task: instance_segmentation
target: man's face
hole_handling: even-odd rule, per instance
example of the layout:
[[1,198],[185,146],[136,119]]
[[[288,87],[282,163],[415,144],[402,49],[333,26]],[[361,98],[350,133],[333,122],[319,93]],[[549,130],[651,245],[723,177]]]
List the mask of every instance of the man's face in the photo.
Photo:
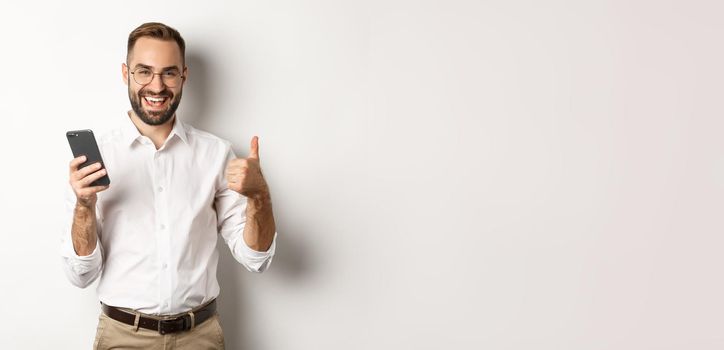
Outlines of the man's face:
[[[174,41],[164,41],[147,37],[143,37],[138,39],[129,55],[127,65],[124,63],[122,68],[124,81],[128,87],[128,92],[131,105],[134,112],[143,122],[149,125],[162,125],[172,118],[180,103],[183,85],[188,70],[184,65],[180,49]],[[146,84],[140,84],[136,81],[143,81],[142,74],[144,68],[146,73],[161,73],[153,75],[152,80]],[[174,75],[182,76],[176,84],[169,83],[174,79],[168,79]]]

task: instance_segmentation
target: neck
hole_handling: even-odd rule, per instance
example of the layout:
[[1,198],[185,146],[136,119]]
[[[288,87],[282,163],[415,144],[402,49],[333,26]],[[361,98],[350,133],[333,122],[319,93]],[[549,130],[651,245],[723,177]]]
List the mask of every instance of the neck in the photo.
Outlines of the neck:
[[145,123],[137,116],[133,110],[128,111],[129,116],[141,135],[145,136],[151,139],[157,150],[161,147],[173,129],[173,124],[177,116],[175,115],[162,125],[149,125]]

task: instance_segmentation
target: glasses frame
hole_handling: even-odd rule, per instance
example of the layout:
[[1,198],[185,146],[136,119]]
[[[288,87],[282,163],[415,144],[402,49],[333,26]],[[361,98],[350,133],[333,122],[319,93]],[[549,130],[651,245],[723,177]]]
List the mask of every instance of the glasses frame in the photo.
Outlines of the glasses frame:
[[[154,72],[150,68],[142,67],[137,67],[132,71],[128,72],[132,75],[132,78],[135,83],[139,85],[144,86],[148,85],[152,83],[156,75],[160,75],[161,83],[166,86],[170,88],[174,88],[182,84],[175,85],[171,85],[167,84],[167,83],[163,77],[163,73],[166,71],[158,73]],[[151,71],[153,75],[152,76],[148,83],[143,84],[138,82],[135,77],[135,73],[141,69],[145,69]],[[178,82],[181,83],[184,79],[185,81],[185,77],[186,76],[181,73],[180,74],[180,79],[182,79]]]

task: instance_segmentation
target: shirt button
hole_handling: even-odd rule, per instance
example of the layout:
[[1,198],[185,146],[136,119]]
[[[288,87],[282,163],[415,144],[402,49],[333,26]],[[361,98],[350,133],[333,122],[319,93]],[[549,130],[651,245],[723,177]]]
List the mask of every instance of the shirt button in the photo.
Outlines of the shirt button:
[[159,192],[163,192],[163,187],[159,186],[158,189]]
[[163,224],[161,224],[160,227],[161,230],[164,230],[165,229],[165,225]]
[[166,269],[167,267],[167,263],[163,263],[162,267],[164,268],[162,269]]

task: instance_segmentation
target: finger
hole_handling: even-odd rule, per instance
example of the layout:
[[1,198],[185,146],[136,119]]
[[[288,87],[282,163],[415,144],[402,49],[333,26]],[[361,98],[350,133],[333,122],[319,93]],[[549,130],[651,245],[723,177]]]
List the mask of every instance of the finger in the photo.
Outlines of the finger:
[[236,167],[229,169],[224,173],[227,175],[239,175],[244,174],[248,172],[248,167],[246,166],[242,166],[240,167]]
[[84,196],[89,196],[96,193],[101,192],[109,188],[109,186],[92,186],[90,187],[85,188],[80,192]]
[[254,136],[251,141],[251,147],[250,151],[249,158],[258,159],[259,159],[259,153],[258,137]]
[[226,169],[225,173],[228,174],[238,173],[241,171],[242,167],[243,166],[237,165],[230,166]]
[[229,162],[228,166],[227,164],[227,169],[235,169],[249,165],[248,164],[248,160],[243,158],[238,158]]
[[88,188],[94,193],[102,192],[103,191],[108,189],[110,187],[106,185],[107,186],[93,186]]
[[239,178],[241,177],[240,175],[236,174],[228,174],[226,177],[227,181],[233,183],[240,182]]
[[99,161],[95,163],[78,170],[73,173],[73,176],[76,180],[81,179],[98,170],[101,169],[101,165]]
[[80,181],[83,188],[84,187],[89,187],[91,183],[100,178],[106,175],[107,172],[106,169],[101,169],[85,177]]
[[84,162],[86,161],[86,156],[83,155],[73,159],[70,163],[70,171],[71,173],[77,171],[78,166]]
[[227,188],[238,192],[241,188],[239,184],[237,183],[228,182],[227,184]]
[[226,172],[230,174],[233,173],[241,173],[246,171],[250,168],[249,167],[248,165],[238,165],[227,169],[227,171]]

